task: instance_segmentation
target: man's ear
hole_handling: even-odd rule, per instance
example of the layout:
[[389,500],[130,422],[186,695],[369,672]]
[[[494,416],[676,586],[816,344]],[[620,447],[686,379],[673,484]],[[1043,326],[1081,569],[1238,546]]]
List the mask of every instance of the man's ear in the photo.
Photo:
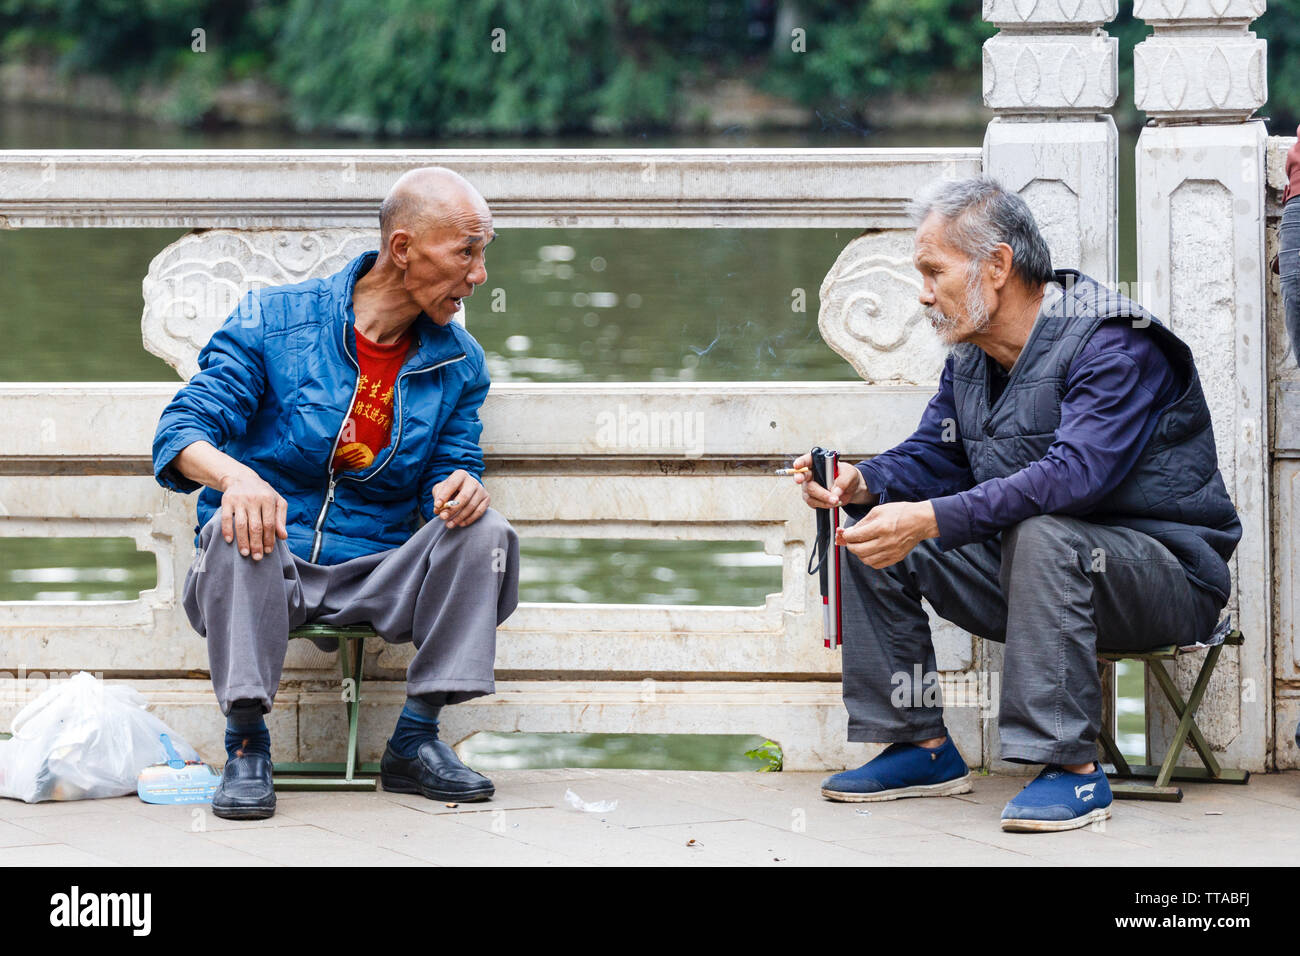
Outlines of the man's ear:
[[405,269],[408,265],[411,235],[402,229],[395,229],[389,238],[388,251],[391,259],[398,268]]
[[1000,290],[1010,278],[1012,272],[1013,252],[1009,244],[1000,242],[994,249],[990,258],[989,273],[995,290]]

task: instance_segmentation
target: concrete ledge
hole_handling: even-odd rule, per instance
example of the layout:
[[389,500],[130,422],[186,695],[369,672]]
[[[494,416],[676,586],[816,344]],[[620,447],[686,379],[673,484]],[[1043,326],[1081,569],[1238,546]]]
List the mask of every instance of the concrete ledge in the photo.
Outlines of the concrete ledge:
[[[478,731],[603,734],[761,734],[782,745],[786,770],[836,770],[859,765],[881,750],[880,745],[848,743],[839,681],[646,681],[499,681],[495,694],[444,710],[442,737],[455,745]],[[345,756],[347,733],[345,708],[338,682],[305,681],[284,683],[268,720],[276,760],[341,761]],[[207,680],[108,680],[135,687],[149,702],[151,710],[216,766],[224,763],[224,721]],[[405,698],[404,683],[369,681],[363,685],[360,731],[362,761],[378,761]],[[978,768],[984,758],[980,707],[950,707],[946,713],[949,729],[969,764]],[[38,681],[25,687],[13,680],[0,680],[0,725],[7,728],[15,713],[49,685]]]

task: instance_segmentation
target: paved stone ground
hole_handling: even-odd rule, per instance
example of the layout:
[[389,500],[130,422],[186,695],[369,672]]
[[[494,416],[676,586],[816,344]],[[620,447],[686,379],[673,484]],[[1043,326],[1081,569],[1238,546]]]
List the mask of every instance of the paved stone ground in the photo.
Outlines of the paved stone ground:
[[[1295,864],[1300,862],[1300,772],[1254,776],[1247,786],[1185,785],[1182,803],[1117,801],[1104,828],[1053,834],[1004,834],[997,824],[1003,804],[1026,782],[1024,778],[976,775],[972,794],[861,805],[829,803],[819,795],[820,774],[551,770],[494,772],[499,795],[489,803],[452,807],[420,797],[385,793],[281,792],[277,814],[270,821],[225,822],[198,808],[148,806],[134,797],[36,806],[0,799],[0,865],[336,865],[341,863],[391,865],[593,864],[610,865],[1146,865]],[[587,801],[618,801],[611,812],[584,814],[565,805],[568,788]]]

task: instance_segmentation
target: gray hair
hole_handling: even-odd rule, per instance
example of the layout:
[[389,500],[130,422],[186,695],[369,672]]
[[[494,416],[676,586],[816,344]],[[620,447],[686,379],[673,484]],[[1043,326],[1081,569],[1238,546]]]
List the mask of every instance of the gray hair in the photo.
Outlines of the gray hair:
[[1006,190],[992,177],[980,176],[958,180],[941,180],[924,187],[908,205],[908,214],[917,227],[932,213],[937,213],[946,224],[946,237],[953,246],[970,258],[972,270],[991,257],[998,243],[1006,243],[1012,249],[1012,271],[1031,287],[1054,280],[1049,249],[1027,204],[1018,194]]

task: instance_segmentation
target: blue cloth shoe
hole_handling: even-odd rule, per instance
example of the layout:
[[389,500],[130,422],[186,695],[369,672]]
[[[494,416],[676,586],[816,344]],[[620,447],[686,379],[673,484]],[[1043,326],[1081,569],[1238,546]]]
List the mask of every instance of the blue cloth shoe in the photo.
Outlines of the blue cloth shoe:
[[1112,793],[1106,776],[1099,766],[1091,773],[1071,773],[1056,765],[1047,765],[1040,774],[1005,806],[1001,819],[1001,830],[1023,832],[1048,832],[1080,828],[1111,817]]
[[894,743],[873,759],[861,767],[836,774],[823,781],[821,794],[830,800],[842,802],[871,802],[892,800],[905,797],[944,796],[971,792],[969,771],[950,736],[939,748],[930,749],[909,743]]

